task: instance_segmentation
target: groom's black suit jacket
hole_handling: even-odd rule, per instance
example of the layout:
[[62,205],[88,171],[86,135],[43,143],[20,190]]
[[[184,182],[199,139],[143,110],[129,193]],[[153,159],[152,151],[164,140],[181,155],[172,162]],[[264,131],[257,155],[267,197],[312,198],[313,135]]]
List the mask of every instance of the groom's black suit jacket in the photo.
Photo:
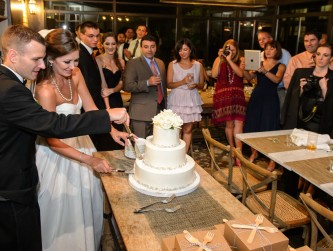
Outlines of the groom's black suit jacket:
[[42,251],[41,237],[40,216],[36,193],[38,181],[38,176],[35,161],[35,143],[36,135],[47,137],[62,138],[71,137],[93,133],[105,133],[111,131],[110,119],[108,113],[104,110],[89,112],[79,115],[72,115],[66,116],[44,110],[33,98],[32,93],[22,83],[13,72],[3,66],[0,66],[0,250],[29,250]]
[[64,138],[88,134],[97,134],[110,132],[110,119],[108,113],[104,110],[84,113],[83,115],[72,115],[66,116],[44,110],[33,98],[32,94],[9,69],[0,65],[0,197],[5,198],[25,204],[30,204],[34,202],[34,193],[38,180],[37,170],[35,162],[35,143],[36,135],[40,135],[45,137]]

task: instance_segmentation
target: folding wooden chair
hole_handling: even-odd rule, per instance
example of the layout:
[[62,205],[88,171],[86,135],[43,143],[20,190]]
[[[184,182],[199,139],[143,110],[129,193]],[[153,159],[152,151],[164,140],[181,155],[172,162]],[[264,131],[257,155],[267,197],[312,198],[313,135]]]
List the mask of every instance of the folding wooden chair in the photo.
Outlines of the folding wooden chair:
[[[219,182],[225,187],[232,193],[240,196],[242,194],[243,186],[242,175],[238,166],[233,166],[233,161],[231,156],[230,147],[223,144],[212,138],[209,129],[203,127],[202,131],[211,159],[210,174]],[[221,167],[220,167],[218,163],[217,148],[222,152],[219,155],[220,160],[224,161],[226,165]],[[260,181],[255,176],[249,175],[249,179],[250,179],[252,183],[259,183]],[[258,191],[262,191],[267,189],[263,187]]]
[[[319,203],[312,199],[311,194],[307,194],[301,193],[300,198],[308,212],[311,218],[311,239],[310,246],[312,250],[319,251],[333,251],[333,234],[329,235],[325,230],[321,224],[319,222],[316,215],[320,215],[332,222],[333,222],[333,211],[330,210],[319,204]],[[324,237],[321,241],[317,242],[318,236],[318,228],[321,233],[322,233]]]
[[[304,231],[305,246],[308,242],[309,228],[310,218],[308,213],[304,206],[298,200],[281,191],[277,190],[277,175],[276,171],[271,172],[255,164],[250,162],[245,158],[243,156],[239,149],[233,148],[234,155],[240,160],[241,164],[240,168],[243,178],[243,185],[247,189],[243,189],[242,202],[244,204],[253,212],[257,214],[261,213],[282,231],[298,227],[302,227]],[[249,171],[253,172],[262,177],[261,183],[257,184],[253,184],[248,178]],[[255,192],[255,190],[259,188],[257,187],[271,185],[271,189],[260,192]]]

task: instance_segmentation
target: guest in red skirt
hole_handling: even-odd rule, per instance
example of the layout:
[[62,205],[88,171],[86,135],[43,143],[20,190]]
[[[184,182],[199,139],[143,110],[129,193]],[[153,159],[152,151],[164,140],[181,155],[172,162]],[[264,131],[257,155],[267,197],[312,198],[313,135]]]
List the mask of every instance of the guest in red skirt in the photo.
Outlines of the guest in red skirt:
[[[244,75],[245,62],[244,57],[240,56],[238,45],[236,41],[232,39],[225,42],[222,48],[218,51],[218,56],[214,62],[212,70],[212,76],[217,79],[214,96],[213,97],[213,106],[212,123],[217,124],[226,123],[225,131],[228,142],[231,147],[236,147],[241,148],[242,144],[240,140],[236,139],[235,134],[243,132],[243,127],[246,111],[246,103],[244,94],[243,73]],[[239,161],[236,158],[236,164],[240,165]]]

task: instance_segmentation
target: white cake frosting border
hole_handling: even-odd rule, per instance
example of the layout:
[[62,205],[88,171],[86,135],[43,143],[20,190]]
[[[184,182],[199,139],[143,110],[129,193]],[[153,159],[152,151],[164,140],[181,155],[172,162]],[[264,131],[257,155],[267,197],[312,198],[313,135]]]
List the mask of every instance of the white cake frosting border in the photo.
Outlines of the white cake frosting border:
[[143,186],[136,181],[133,174],[130,174],[129,177],[128,182],[129,180],[129,185],[135,190],[139,192],[150,196],[159,197],[170,197],[173,193],[177,196],[182,196],[190,193],[194,191],[199,187],[200,183],[200,176],[195,170],[194,172],[195,178],[192,184],[182,189],[177,190],[173,191],[160,191],[148,189],[147,187]]

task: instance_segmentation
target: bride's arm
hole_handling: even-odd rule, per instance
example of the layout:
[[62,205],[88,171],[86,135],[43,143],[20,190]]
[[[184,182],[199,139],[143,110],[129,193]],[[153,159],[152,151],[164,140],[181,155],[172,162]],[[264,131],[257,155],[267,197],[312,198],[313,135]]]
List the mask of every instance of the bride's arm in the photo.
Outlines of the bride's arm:
[[[110,172],[110,167],[106,161],[83,153],[68,145],[58,139],[54,138],[46,138],[47,142],[49,146],[52,150],[65,157],[84,163],[90,166],[98,172]],[[56,112],[56,95],[53,88],[49,85],[37,85],[36,92],[36,97],[40,105],[45,109],[49,111]]]

